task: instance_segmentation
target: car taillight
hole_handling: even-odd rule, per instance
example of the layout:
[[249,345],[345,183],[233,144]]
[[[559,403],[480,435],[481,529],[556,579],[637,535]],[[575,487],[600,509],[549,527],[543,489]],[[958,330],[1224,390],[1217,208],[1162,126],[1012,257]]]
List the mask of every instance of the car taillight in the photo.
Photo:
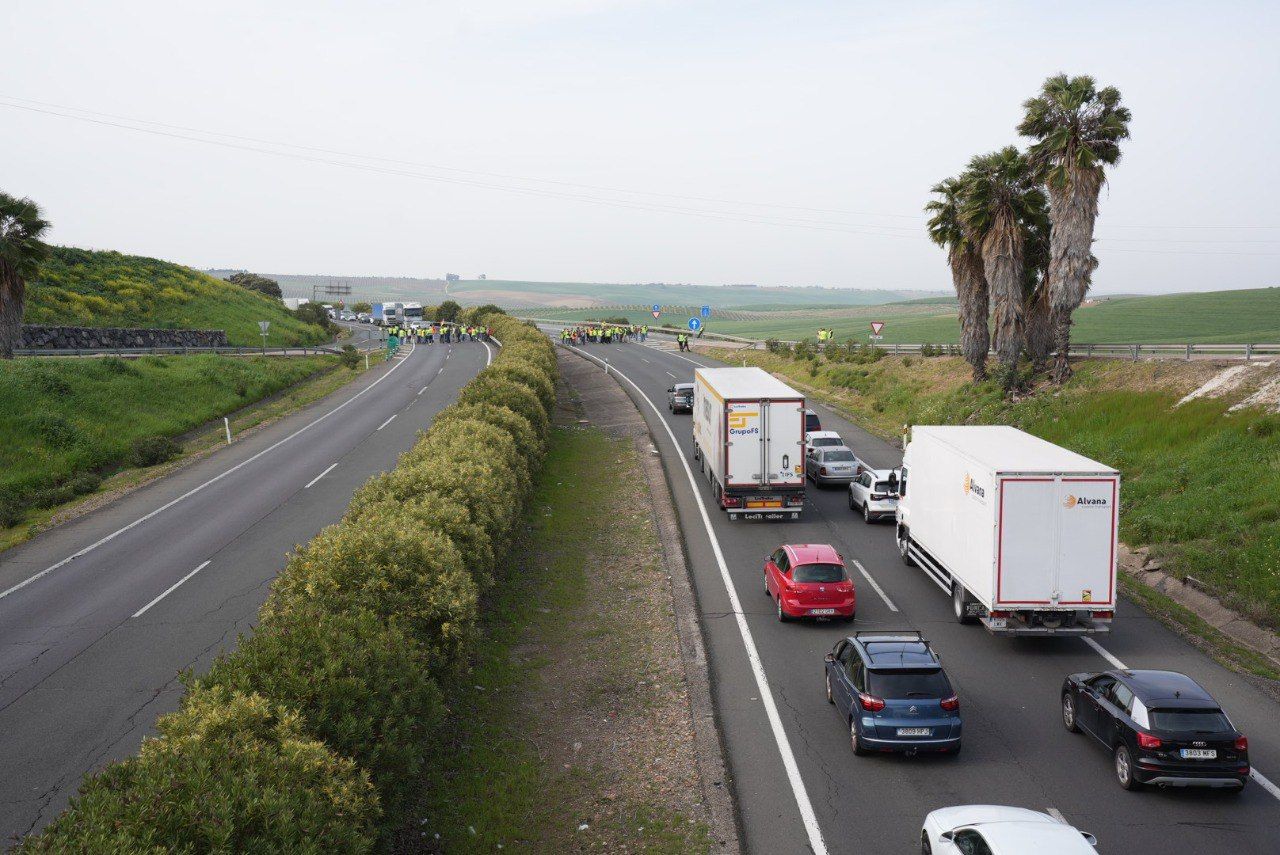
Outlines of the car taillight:
[[1235,741],[1234,745],[1236,752],[1244,752],[1248,750],[1248,741],[1246,736],[1239,736]]
[[1138,731],[1137,736],[1137,740],[1140,747],[1144,749],[1151,750],[1157,749],[1161,747],[1162,743],[1160,739],[1150,734]]
[[958,696],[953,695],[940,701],[940,705],[943,710],[952,711],[957,711],[959,708],[959,703]]
[[858,697],[860,705],[864,710],[871,711],[879,711],[885,709],[885,700],[865,693],[859,693]]
[[837,586],[837,590],[843,592],[849,592],[853,591],[854,587],[852,581],[846,581],[841,583]]

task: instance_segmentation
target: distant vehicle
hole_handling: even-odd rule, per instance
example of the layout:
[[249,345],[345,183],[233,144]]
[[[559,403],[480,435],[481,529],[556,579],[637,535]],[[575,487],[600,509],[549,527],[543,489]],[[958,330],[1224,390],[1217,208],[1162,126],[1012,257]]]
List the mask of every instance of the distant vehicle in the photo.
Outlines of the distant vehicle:
[[926,816],[921,830],[920,851],[925,855],[1023,855],[1030,853],[1037,855],[1093,855],[1097,840],[1093,835],[1079,830],[1044,813],[1022,808],[991,805],[965,805],[937,809]]
[[963,624],[978,621],[996,635],[1082,635],[1108,631],[1115,608],[1119,473],[1111,468],[1012,427],[1002,426],[913,426],[900,469],[896,540],[904,563],[919,566],[952,599],[955,618]]
[[962,720],[959,710],[959,700],[941,666],[939,658],[919,631],[859,631],[837,643],[825,659],[826,700],[835,706],[849,730],[852,751],[859,756],[877,751],[913,754],[921,752],[960,753],[962,741]]
[[369,313],[361,312],[357,314],[357,320],[361,323],[372,323],[372,315]]
[[356,314],[348,311],[343,311],[345,312],[340,313],[340,319],[347,322],[355,321],[357,317]]
[[813,431],[821,431],[822,429],[819,417],[817,413],[810,409],[804,409],[805,421],[805,428],[806,432]]
[[669,410],[673,413],[683,412],[692,413],[693,409],[694,383],[680,383],[668,388],[668,400]]
[[856,591],[839,554],[831,545],[800,544],[781,546],[765,559],[764,586],[766,595],[775,600],[778,620],[782,622],[801,617],[827,617],[853,621],[856,611]]
[[839,447],[821,447],[813,449],[808,453],[806,460],[806,474],[819,486],[834,484],[848,484],[856,477],[856,473],[865,467],[851,449],[841,446]]
[[714,499],[732,518],[755,519],[799,519],[804,503],[804,396],[768,373],[754,368],[698,368],[695,373],[693,432],[695,458],[711,482]]
[[1080,673],[1067,676],[1062,688],[1062,719],[1067,731],[1088,733],[1112,753],[1115,778],[1122,788],[1132,790],[1143,786],[1228,788],[1237,792],[1243,789],[1250,775],[1247,739],[1231,722],[1214,698],[1189,676],[1169,671],[1114,670],[1100,673]]
[[380,326],[394,326],[403,322],[403,303],[390,302],[386,303],[372,303],[372,318],[374,323]]
[[837,432],[831,431],[816,430],[806,432],[806,452],[816,448],[822,448],[836,446],[845,446],[846,444]]
[[401,317],[403,322],[411,326],[415,324],[421,325],[424,315],[424,310],[422,304],[414,302],[406,302],[401,304]]
[[865,468],[849,483],[848,500],[850,509],[861,512],[865,522],[870,523],[877,520],[888,518],[895,518],[898,500],[897,491],[897,474],[892,470],[876,470]]

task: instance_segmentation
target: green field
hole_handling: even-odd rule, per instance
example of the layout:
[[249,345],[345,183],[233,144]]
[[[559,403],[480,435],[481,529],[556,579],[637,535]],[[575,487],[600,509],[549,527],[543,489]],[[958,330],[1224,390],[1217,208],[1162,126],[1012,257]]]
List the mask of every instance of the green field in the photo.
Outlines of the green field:
[[[1257,289],[1154,296],[1132,296],[1105,299],[1077,310],[1072,340],[1083,343],[1252,343],[1280,341],[1280,288]],[[883,335],[885,343],[958,343],[959,330],[954,299],[931,298],[876,306],[791,310],[774,312],[740,311],[715,312],[705,326],[707,331],[754,338],[792,340],[815,337],[817,326],[833,327],[838,338],[866,339],[872,321],[884,321]],[[626,316],[634,323],[653,323],[650,313],[639,307],[629,310],[593,310],[529,309],[520,313],[556,320],[598,319],[604,316]],[[664,313],[659,322],[683,325],[689,315],[687,311]]]
[[132,361],[110,356],[102,359],[26,358],[0,362],[0,529],[13,524],[28,510],[54,506],[96,489],[103,473],[128,461],[135,440],[147,437],[173,437],[261,399],[336,364],[338,357],[322,356],[295,358],[196,355],[168,357],[145,356]]
[[57,246],[36,279],[28,283],[25,324],[107,327],[139,327],[225,330],[231,345],[252,346],[262,343],[257,322],[264,320],[271,322],[269,344],[282,345],[319,344],[330,337],[320,327],[300,321],[278,301],[188,268],[156,259]]

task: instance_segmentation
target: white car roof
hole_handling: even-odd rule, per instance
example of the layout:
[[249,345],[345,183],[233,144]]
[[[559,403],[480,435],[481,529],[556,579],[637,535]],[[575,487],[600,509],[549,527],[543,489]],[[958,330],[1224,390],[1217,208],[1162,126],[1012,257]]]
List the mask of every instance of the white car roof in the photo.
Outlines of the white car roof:
[[994,805],[966,805],[945,808],[932,812],[931,817],[944,831],[971,826],[978,830],[991,847],[994,855],[1020,855],[1032,851],[1037,855],[1080,855],[1084,853],[1097,854],[1080,831],[1044,813],[1024,808]]
[[818,431],[812,431],[807,433],[807,438],[812,439],[829,439],[831,438],[840,439],[838,432],[829,430],[822,430]]

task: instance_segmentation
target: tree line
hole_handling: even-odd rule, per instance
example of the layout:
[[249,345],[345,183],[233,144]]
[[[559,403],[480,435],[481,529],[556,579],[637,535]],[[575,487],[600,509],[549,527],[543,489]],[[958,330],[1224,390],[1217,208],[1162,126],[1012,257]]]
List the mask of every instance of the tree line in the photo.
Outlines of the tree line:
[[1059,74],[1047,79],[1038,94],[1023,103],[1024,115],[1016,130],[1033,141],[1024,153],[1014,145],[973,157],[964,171],[933,186],[935,198],[927,204],[929,238],[945,249],[958,299],[962,352],[972,367],[974,382],[987,379],[987,356],[993,345],[999,362],[998,379],[1011,391],[1022,385],[1018,362],[1025,357],[1033,371],[1044,371],[1053,357],[1051,377],[1060,384],[1072,375],[1068,359],[1072,315],[1084,300],[1099,260],[1091,253],[1100,191],[1106,179],[1105,168],[1120,161],[1120,141],[1128,138],[1131,116],[1115,87],[1099,88],[1092,77]]

